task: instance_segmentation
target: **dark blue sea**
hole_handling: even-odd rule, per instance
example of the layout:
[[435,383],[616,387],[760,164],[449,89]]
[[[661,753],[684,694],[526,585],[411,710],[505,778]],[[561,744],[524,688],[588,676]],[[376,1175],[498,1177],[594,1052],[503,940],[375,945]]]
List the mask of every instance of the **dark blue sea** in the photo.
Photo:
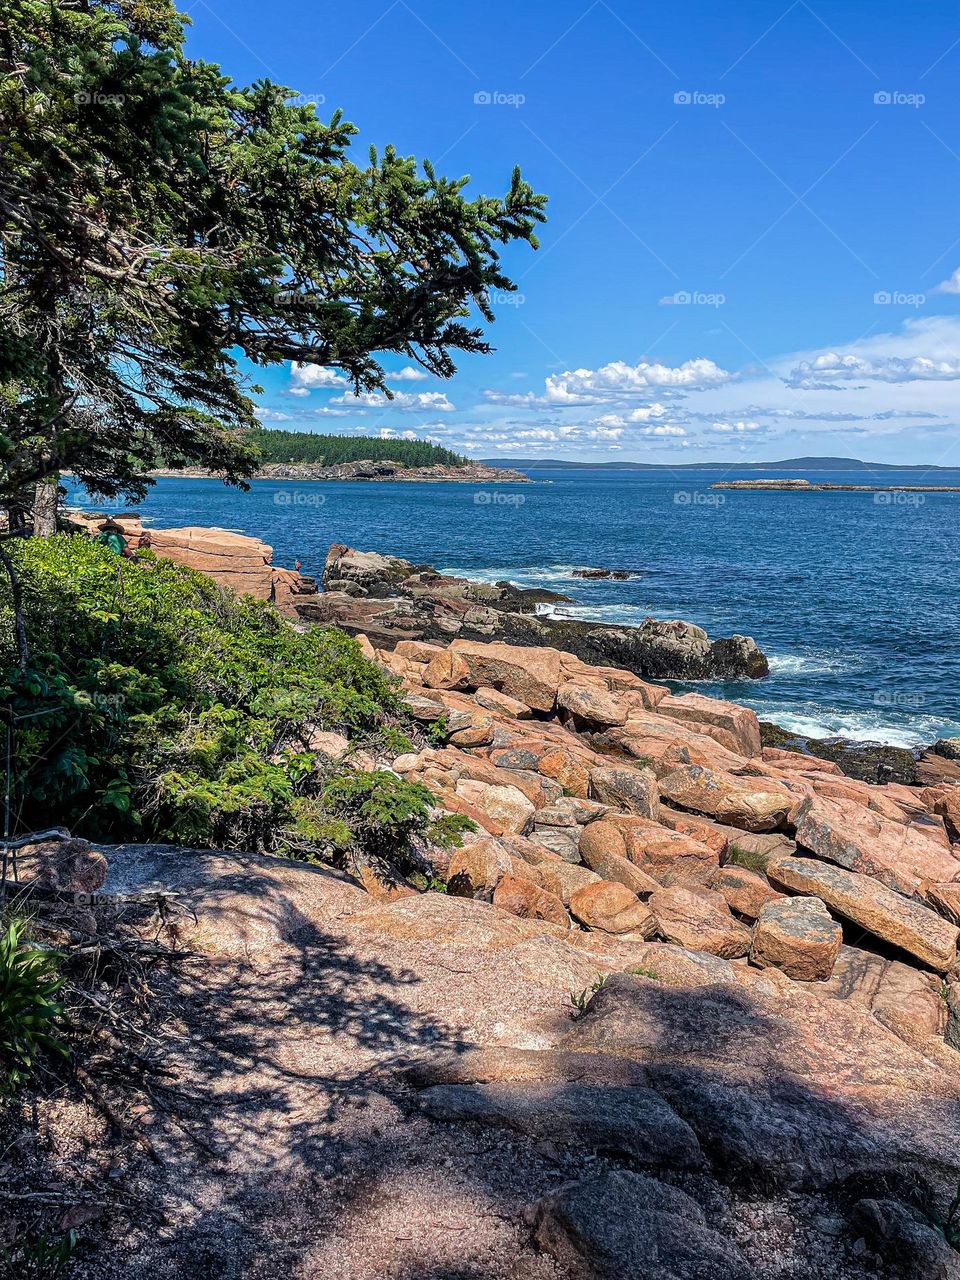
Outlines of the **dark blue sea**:
[[[913,745],[960,733],[960,494],[723,492],[710,489],[713,480],[763,476],[765,472],[699,469],[659,471],[530,470],[535,484],[489,486],[455,483],[317,483],[259,480],[244,494],[209,479],[160,479],[139,511],[154,526],[213,525],[258,536],[273,545],[275,564],[302,562],[303,571],[319,577],[331,542],[389,553],[486,580],[508,579],[522,586],[547,586],[573,598],[557,610],[571,617],[634,624],[648,615],[694,621],[713,635],[752,634],[771,660],[772,675],[765,680],[698,687],[753,706],[760,716],[804,734]],[[960,485],[960,471],[798,472],[782,473],[845,483]],[[572,577],[574,567],[626,568],[641,574],[627,581],[585,581]],[[73,490],[69,503],[103,510],[105,506]]]

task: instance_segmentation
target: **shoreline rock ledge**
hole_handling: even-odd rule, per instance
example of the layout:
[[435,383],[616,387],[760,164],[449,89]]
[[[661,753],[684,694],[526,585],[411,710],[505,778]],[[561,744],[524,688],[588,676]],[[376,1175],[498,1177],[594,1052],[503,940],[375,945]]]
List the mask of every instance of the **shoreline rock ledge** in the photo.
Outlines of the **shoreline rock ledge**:
[[639,626],[619,626],[538,614],[537,607],[569,599],[551,591],[521,589],[508,582],[486,583],[438,573],[434,567],[334,543],[329,550],[324,569],[322,594],[295,599],[296,612],[303,621],[334,625],[350,633],[366,633],[378,648],[393,649],[402,639],[446,643],[454,639],[503,642],[513,645],[561,649],[592,665],[623,667],[644,678],[683,680],[761,678],[769,673],[768,660],[751,637],[736,635],[711,641],[704,629],[685,621],[647,619]]

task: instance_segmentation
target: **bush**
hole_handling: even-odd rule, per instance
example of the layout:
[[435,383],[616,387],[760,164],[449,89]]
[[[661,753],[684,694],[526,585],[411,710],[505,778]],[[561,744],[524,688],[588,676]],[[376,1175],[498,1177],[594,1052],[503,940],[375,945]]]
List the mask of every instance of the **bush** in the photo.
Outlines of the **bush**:
[[[339,730],[359,745],[388,743],[394,754],[409,749],[408,720],[397,682],[364,658],[357,642],[335,629],[296,630],[269,604],[232,595],[203,576],[147,553],[127,561],[81,537],[56,537],[12,546],[22,587],[31,654],[31,670],[7,677],[0,698],[21,719],[16,736],[16,765],[22,821],[28,828],[61,823],[90,838],[154,840],[296,854],[305,857],[342,857],[358,847],[399,856],[413,835],[433,833],[430,792],[387,774],[365,783],[310,748],[315,730]],[[6,584],[0,584],[0,659],[6,672],[16,671],[12,615]]]
[[39,1054],[44,1050],[66,1055],[66,1049],[56,1032],[57,1024],[63,1014],[63,1006],[55,999],[64,982],[57,972],[58,954],[37,949],[24,943],[25,922],[15,918],[7,924],[0,936],[0,1092],[7,1092],[16,1087],[32,1070]]

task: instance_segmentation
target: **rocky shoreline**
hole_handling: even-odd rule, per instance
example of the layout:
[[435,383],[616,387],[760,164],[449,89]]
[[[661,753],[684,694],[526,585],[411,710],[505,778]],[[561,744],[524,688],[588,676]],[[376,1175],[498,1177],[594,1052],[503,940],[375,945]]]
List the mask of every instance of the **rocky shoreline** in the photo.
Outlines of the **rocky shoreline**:
[[[455,850],[422,843],[404,867],[368,856],[351,875],[243,853],[139,845],[24,849],[25,875],[96,902],[179,902],[178,937],[191,966],[170,980],[171,1019],[163,1056],[210,1141],[201,1158],[165,1108],[150,1111],[150,1158],[124,1153],[132,1202],[161,1206],[167,1230],[149,1235],[131,1216],[122,1271],[91,1261],[97,1277],[180,1274],[184,1258],[216,1256],[225,1275],[244,1275],[252,1239],[307,1263],[304,1273],[370,1280],[386,1276],[463,1276],[462,1245],[484,1251],[480,1275],[518,1280],[699,1280],[721,1275],[739,1280],[959,1280],[960,1260],[950,1207],[960,1178],[960,744],[940,743],[940,775],[923,786],[855,781],[831,760],[767,744],[752,710],[695,693],[681,694],[611,663],[590,663],[558,647],[466,638],[458,631],[437,642],[356,632],[363,653],[397,678],[416,723],[411,750],[380,745],[361,752],[345,735],[318,731],[308,746],[342,768],[387,770],[429,788],[439,811],[469,816],[476,828]],[[335,546],[327,565],[348,601],[381,604],[371,590],[420,580],[408,563]],[[215,531],[164,530],[168,551],[215,558]],[[79,1119],[43,1108],[43,1131],[59,1142]],[[194,1213],[229,1185],[229,1213]]]
[[[508,582],[490,584],[436,573],[436,569],[372,552],[362,552],[336,544],[329,551],[319,592],[314,578],[272,564],[272,547],[256,538],[212,528],[146,529],[136,513],[116,516],[132,552],[143,546],[206,574],[237,592],[270,601],[294,621],[338,626],[352,634],[368,634],[377,646],[389,650],[405,638],[445,643],[456,637],[561,648],[597,665],[622,665],[641,677],[666,680],[760,678],[769,673],[765,657],[749,636],[711,641],[703,630],[688,622],[648,620],[642,627],[623,627],[538,615],[537,609],[567,602],[569,598],[549,590],[519,588]],[[954,770],[960,781],[960,765],[932,748],[921,751],[834,738],[807,738],[772,724],[762,724],[763,745],[797,751],[838,764],[846,775],[865,782],[933,785]],[[67,512],[72,527],[92,533],[100,517],[78,511]],[[584,576],[639,574],[639,570],[600,569],[583,569]]]
[[868,485],[816,482],[805,479],[747,479],[741,480],[714,482],[710,487],[717,490],[815,492],[870,492],[879,494],[918,493],[960,493],[960,487],[954,486],[919,485]]
[[[497,467],[482,463],[470,463],[463,466],[440,464],[418,467],[409,467],[395,461],[360,460],[331,466],[290,463],[264,463],[251,481],[284,479],[303,481],[362,481],[493,483],[532,483],[527,475],[517,470]],[[201,468],[186,467],[178,470],[158,469],[150,473],[153,478],[219,478],[214,472]]]
[[323,594],[297,605],[300,618],[370,635],[380,647],[393,648],[401,639],[450,640],[454,638],[492,640],[519,645],[543,645],[563,649],[590,663],[624,666],[637,675],[660,679],[708,679],[759,678],[769,673],[767,660],[752,638],[740,636],[711,640],[702,629],[688,622],[646,619],[640,627],[616,626],[540,614],[536,609],[569,600],[551,591],[519,589],[508,582],[489,584],[438,573],[433,567],[334,544],[328,554],[323,575]]
[[[304,1273],[376,1280],[385,1275],[463,1276],[445,1227],[484,1250],[485,1276],[527,1280],[784,1280],[959,1280],[960,1258],[951,1244],[949,1206],[960,1178],[960,785],[924,788],[856,783],[825,761],[763,745],[754,713],[721,700],[683,694],[554,649],[454,640],[449,646],[405,639],[388,651],[359,638],[365,653],[401,679],[409,706],[430,734],[413,751],[366,758],[337,733],[317,734],[313,748],[358,769],[384,768],[428,786],[441,810],[468,815],[478,828],[459,849],[421,848],[419,873],[368,861],[351,877],[268,858],[217,851],[126,845],[86,854],[72,841],[68,874],[83,874],[85,902],[157,899],[181,904],[177,938],[194,961],[169,994],[178,1017],[163,1058],[215,1144],[200,1159],[164,1110],[151,1113],[151,1160],[126,1155],[127,1187],[163,1210],[169,1229],[148,1239],[133,1221],[134,1270],[95,1269],[96,1276],[173,1274],[171,1260],[216,1254],[226,1276],[246,1275],[232,1218],[189,1212],[229,1181],[232,1217],[311,1263]],[[26,852],[49,877],[59,863],[43,848]],[[45,1107],[44,1130],[63,1137],[64,1118]]]

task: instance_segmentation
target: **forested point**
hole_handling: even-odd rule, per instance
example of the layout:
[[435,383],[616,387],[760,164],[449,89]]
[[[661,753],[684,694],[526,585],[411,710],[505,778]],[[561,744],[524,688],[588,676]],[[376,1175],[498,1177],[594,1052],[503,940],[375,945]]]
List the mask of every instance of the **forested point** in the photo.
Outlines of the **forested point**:
[[380,461],[390,460],[412,467],[436,465],[463,466],[470,460],[443,447],[427,441],[318,434],[282,430],[264,429],[256,433],[254,439],[263,463],[302,463],[331,466],[363,460]]

